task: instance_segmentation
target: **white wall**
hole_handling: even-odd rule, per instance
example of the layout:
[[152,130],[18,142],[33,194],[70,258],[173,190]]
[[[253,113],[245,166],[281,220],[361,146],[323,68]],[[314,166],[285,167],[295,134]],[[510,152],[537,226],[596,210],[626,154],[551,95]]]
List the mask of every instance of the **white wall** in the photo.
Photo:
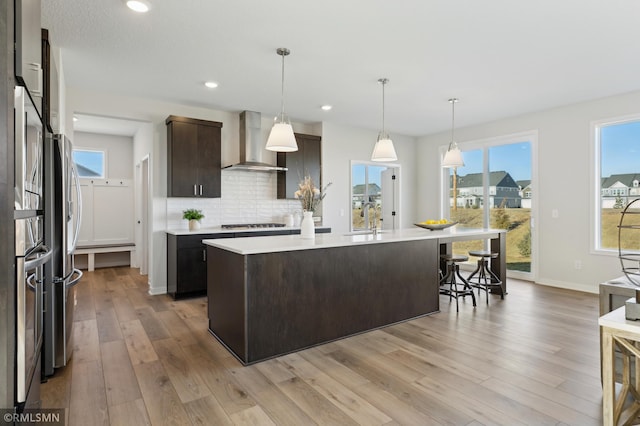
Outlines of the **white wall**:
[[[476,126],[456,129],[456,140],[462,148],[466,142],[533,130],[538,130],[538,180],[535,184],[534,202],[538,203],[539,216],[535,220],[539,234],[537,252],[538,256],[537,283],[598,293],[598,283],[623,275],[616,255],[594,254],[591,249],[591,216],[592,170],[590,125],[592,121],[640,112],[640,92],[637,92],[525,115]],[[449,132],[419,138],[417,155],[422,166],[418,172],[416,192],[420,210],[426,212],[429,217],[439,215],[439,184],[432,184],[440,181],[438,161],[440,147],[448,143]],[[581,261],[582,269],[576,270],[573,263],[577,260]],[[551,213],[554,209],[558,210],[559,218],[552,218]]]
[[131,167],[133,163],[133,138],[126,136],[119,136],[80,132],[75,131],[73,136],[74,142],[74,149],[100,150],[105,152],[105,178],[118,179],[133,179],[133,168]]
[[[322,126],[322,149],[323,183],[333,182],[323,202],[323,221],[332,227],[332,232],[346,232],[350,230],[350,217],[349,213],[351,208],[350,187],[351,160],[370,161],[371,155],[377,136],[377,131],[356,128],[332,123],[324,122]],[[410,227],[416,218],[415,186],[417,169],[415,138],[399,135],[391,133],[391,137],[399,159],[397,163],[401,167],[400,186],[401,190],[400,209],[401,227]]]

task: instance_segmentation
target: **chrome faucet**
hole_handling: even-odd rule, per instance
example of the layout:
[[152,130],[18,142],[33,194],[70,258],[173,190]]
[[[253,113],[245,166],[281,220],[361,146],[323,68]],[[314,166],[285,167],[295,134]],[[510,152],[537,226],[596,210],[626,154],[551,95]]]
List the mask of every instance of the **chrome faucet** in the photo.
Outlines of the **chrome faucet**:
[[[365,208],[367,212],[367,219],[369,219],[368,214],[368,207],[372,207],[374,211],[373,216],[373,224],[371,228],[373,235],[377,235],[377,225],[376,206],[375,202],[367,202],[362,205],[361,217],[365,217]],[[367,220],[367,229],[369,229],[370,222],[371,221]]]

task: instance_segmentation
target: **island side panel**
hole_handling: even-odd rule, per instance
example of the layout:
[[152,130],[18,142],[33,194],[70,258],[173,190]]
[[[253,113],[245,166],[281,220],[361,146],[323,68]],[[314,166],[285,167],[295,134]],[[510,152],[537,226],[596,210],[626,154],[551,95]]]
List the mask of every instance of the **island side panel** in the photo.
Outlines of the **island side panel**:
[[216,247],[207,246],[207,288],[209,328],[210,332],[229,348],[237,357],[246,362],[246,327],[245,257]]
[[491,251],[498,254],[498,256],[491,260],[491,268],[501,281],[502,282],[501,289],[503,295],[507,294],[507,279],[506,256],[506,237],[507,231],[499,232],[499,237],[491,239],[490,243]]
[[297,350],[438,311],[438,240],[421,240],[404,242],[376,244],[251,255],[247,256],[247,359],[249,363]]

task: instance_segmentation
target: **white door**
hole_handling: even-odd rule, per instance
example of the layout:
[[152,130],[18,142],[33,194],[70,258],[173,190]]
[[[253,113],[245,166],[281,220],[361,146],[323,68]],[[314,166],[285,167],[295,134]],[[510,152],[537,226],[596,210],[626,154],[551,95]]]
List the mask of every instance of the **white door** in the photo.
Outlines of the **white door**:
[[399,220],[399,203],[398,196],[399,172],[394,168],[388,168],[381,172],[382,179],[381,180],[382,187],[381,196],[382,200],[381,204],[382,210],[382,221],[381,225],[382,229],[395,229],[400,227]]

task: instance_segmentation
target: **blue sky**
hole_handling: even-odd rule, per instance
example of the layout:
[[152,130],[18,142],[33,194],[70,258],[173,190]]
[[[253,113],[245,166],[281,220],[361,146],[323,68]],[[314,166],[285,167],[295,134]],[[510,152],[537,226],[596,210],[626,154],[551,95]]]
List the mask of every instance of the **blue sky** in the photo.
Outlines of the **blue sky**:
[[635,173],[640,173],[640,121],[606,126],[601,129],[601,175],[604,177],[614,174]]
[[102,175],[103,163],[103,157],[104,153],[97,151],[93,151],[73,150],[73,158],[74,162],[95,171],[100,175]]
[[[369,165],[369,183],[375,183],[381,186],[381,172],[387,168],[386,166],[381,166]],[[365,175],[365,165],[358,165],[352,168],[353,174],[353,185],[364,183]]]
[[[489,148],[489,166],[491,171],[506,171],[511,175],[514,180],[531,180],[531,146],[530,142],[521,142],[506,145],[502,145]],[[466,175],[472,173],[481,173],[483,169],[482,149],[470,151],[463,151],[463,159],[466,166],[458,168],[458,175]]]

